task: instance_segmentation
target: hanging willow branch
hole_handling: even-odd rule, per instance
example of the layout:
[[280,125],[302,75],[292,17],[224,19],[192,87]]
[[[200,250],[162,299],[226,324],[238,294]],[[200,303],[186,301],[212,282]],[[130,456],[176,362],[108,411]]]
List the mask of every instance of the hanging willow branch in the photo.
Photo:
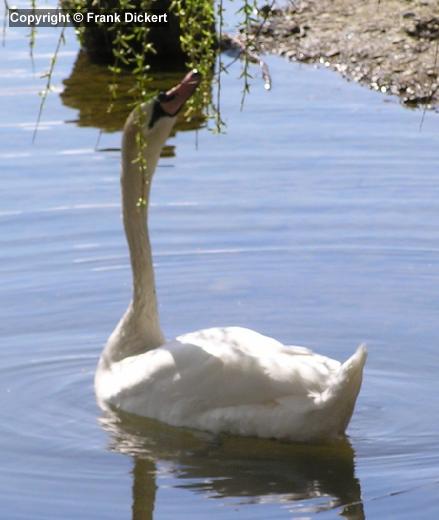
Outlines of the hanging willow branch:
[[49,69],[47,73],[41,76],[47,78],[45,88],[40,92],[41,100],[38,114],[32,138],[32,143],[34,143],[38,129],[40,123],[43,110],[48,95],[51,89],[52,83],[52,78],[55,65],[61,48],[61,44],[65,42],[64,35],[65,37],[65,24],[61,30],[54,53],[51,59]]
[[[259,11],[256,0],[242,0],[239,12],[242,16],[240,37],[233,37],[223,33],[224,17],[224,7],[223,0],[218,0],[215,5],[214,0],[172,0],[169,11],[178,16],[181,34],[180,41],[182,50],[187,57],[186,64],[188,68],[197,68],[201,74],[202,81],[194,96],[187,103],[184,115],[188,120],[202,107],[207,119],[215,122],[215,131],[221,132],[225,125],[221,117],[220,109],[221,87],[221,76],[231,66],[223,67],[220,51],[226,49],[233,49],[243,61],[241,76],[243,80],[243,88],[241,107],[250,88],[250,63],[258,63],[261,69],[266,90],[271,88],[271,76],[267,65],[255,51],[254,36],[250,38],[250,27],[254,26],[264,9]],[[109,88],[111,100],[108,110],[111,111],[118,96],[118,78],[126,70],[130,70],[133,77],[133,86],[130,92],[134,97],[133,107],[138,106],[154,95],[151,88],[152,77],[148,60],[156,52],[150,38],[150,30],[145,24],[137,25],[130,25],[117,22],[111,25],[97,22],[97,26],[105,29],[111,42],[112,63],[108,66],[113,76]],[[43,93],[33,138],[35,138],[47,96],[50,90],[53,71],[65,32],[63,28],[50,64],[48,73],[42,76],[48,78]],[[132,11],[141,10],[146,12],[154,7],[154,0],[119,0],[117,8],[121,11]],[[75,0],[71,9],[85,14],[91,5],[90,0]],[[217,62],[215,78],[217,90],[215,99],[211,95],[211,84],[215,68]],[[30,52],[32,57],[36,33],[30,32]],[[84,38],[85,28],[82,26],[75,28],[80,41]],[[32,8],[36,8],[36,0],[30,0]],[[219,36],[215,31],[215,23],[218,22]],[[140,197],[139,204],[144,200]],[[100,7],[105,2],[99,2]],[[265,21],[264,17],[260,29]]]

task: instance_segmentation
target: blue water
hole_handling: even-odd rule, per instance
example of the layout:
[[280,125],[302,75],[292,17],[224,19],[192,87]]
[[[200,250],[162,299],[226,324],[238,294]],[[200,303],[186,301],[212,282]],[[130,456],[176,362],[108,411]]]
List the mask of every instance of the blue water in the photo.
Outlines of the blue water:
[[[324,70],[268,58],[274,90],[268,94],[257,76],[241,113],[238,62],[223,79],[222,112],[228,128],[223,136],[205,130],[179,132],[168,141],[176,155],[163,159],[154,181],[150,224],[162,326],[168,337],[203,327],[234,324],[250,327],[288,343],[304,344],[334,358],[346,359],[362,340],[368,343],[369,355],[364,382],[346,442],[332,447],[305,447],[265,441],[213,438],[207,434],[175,429],[148,420],[117,425],[103,418],[95,403],[92,384],[95,365],[103,345],[130,298],[130,270],[120,217],[118,151],[95,151],[100,129],[82,121],[78,110],[65,106],[59,94],[71,72],[79,49],[71,32],[61,52],[54,78],[55,91],[49,96],[34,146],[32,135],[44,82],[40,79],[56,43],[57,31],[48,29],[38,32],[34,72],[27,51],[26,29],[7,30],[5,46],[0,48],[0,128],[1,355],[0,491],[3,519],[89,519],[245,518],[364,518],[431,519],[439,516],[439,490],[437,342],[439,227],[437,170],[439,162],[439,116],[428,112],[421,132],[421,112],[403,109],[394,98],[383,97]],[[98,149],[117,149],[120,132],[102,134]],[[92,82],[87,95],[92,102],[103,94]]]

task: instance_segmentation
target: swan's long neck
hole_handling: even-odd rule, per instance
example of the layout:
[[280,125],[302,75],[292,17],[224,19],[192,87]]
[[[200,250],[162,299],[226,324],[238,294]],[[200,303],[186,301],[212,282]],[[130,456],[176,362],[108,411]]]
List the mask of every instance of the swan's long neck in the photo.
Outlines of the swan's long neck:
[[[146,172],[142,174],[138,159],[139,153],[139,146],[136,138],[137,126],[134,121],[134,117],[130,117],[125,126],[122,143],[122,167],[121,182],[123,221],[130,254],[133,282],[133,295],[132,300],[124,316],[108,341],[106,349],[106,357],[109,362],[116,362],[128,356],[136,355],[159,346],[165,341],[160,327],[152,258],[148,229],[148,207],[151,183],[153,174],[159,159],[161,149],[172,127],[171,121],[159,126],[151,135],[143,150],[146,161]],[[139,208],[138,201],[142,196],[146,204]]]
[[[152,143],[148,143],[145,153],[146,157],[146,173],[141,172],[138,160],[138,147],[132,142],[130,132],[124,135],[123,145],[122,170],[121,178],[123,219],[130,255],[133,280],[133,292],[132,307],[134,314],[147,334],[154,347],[161,343],[163,339],[160,329],[151,249],[148,230],[148,208],[152,176],[158,160],[161,146],[152,148]],[[137,202],[142,196],[144,205],[139,207]],[[145,178],[144,183],[142,178],[143,174]]]

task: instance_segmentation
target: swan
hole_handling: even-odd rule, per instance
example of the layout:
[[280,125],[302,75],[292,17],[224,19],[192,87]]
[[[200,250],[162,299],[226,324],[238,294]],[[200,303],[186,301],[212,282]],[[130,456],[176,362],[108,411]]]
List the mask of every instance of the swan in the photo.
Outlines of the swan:
[[[235,326],[204,329],[182,335],[170,341],[165,341],[159,324],[152,258],[147,225],[147,211],[151,182],[163,145],[170,133],[178,112],[197,87],[201,77],[197,71],[192,71],[175,87],[136,109],[129,116],[123,130],[121,187],[123,221],[130,254],[133,279],[133,297],[125,313],[110,336],[100,357],[95,376],[95,392],[99,406],[104,410],[117,410],[155,419],[174,426],[191,428],[212,432],[307,442],[327,440],[342,436],[350,420],[360,388],[367,351],[362,344],[344,364],[299,346],[285,346],[276,340],[249,329]],[[137,158],[139,151],[144,154],[146,169],[142,174]],[[140,148],[137,131],[142,131],[146,145]],[[142,190],[144,203],[137,204]]]

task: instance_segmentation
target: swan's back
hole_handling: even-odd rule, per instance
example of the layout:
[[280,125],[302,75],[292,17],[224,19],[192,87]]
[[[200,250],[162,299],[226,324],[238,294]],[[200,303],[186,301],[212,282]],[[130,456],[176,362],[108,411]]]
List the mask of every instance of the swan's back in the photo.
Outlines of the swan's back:
[[285,346],[273,339],[247,329],[236,327],[227,327],[202,330],[181,336],[158,348],[136,356],[132,356],[112,365],[110,370],[104,370],[96,379],[96,389],[102,403],[139,415],[155,418],[176,426],[194,427],[210,431],[298,440],[311,440],[337,436],[343,432],[350,418],[361,383],[361,376],[366,356],[365,350],[361,347],[354,356],[343,365],[337,361],[315,354],[307,348]]

